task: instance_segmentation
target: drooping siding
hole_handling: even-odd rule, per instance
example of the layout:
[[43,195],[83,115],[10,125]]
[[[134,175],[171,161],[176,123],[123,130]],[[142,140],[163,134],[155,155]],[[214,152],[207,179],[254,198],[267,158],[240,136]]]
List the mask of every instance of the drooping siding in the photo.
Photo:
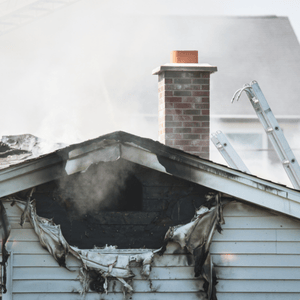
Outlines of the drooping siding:
[[213,262],[215,264],[218,283],[216,287],[218,300],[234,300],[241,299],[245,300],[284,299],[300,299],[300,221],[281,215],[276,215],[264,209],[236,202],[232,202],[224,210],[224,216],[226,224],[222,226],[224,230],[221,234],[215,233],[210,250]]
[[[70,272],[64,268],[60,267],[54,259],[46,250],[41,247],[37,237],[29,222],[26,222],[23,229],[19,226],[21,211],[16,207],[11,207],[9,203],[5,203],[12,229],[7,249],[14,255],[11,255],[11,263],[8,267],[8,284],[9,290],[7,294],[3,295],[3,300],[11,299],[16,300],[53,300],[82,299],[82,297],[76,292],[82,288],[78,278],[78,274],[80,263],[71,255],[68,257],[67,264],[75,272]],[[140,273],[141,268],[136,264],[131,264],[131,268],[136,276],[132,281],[134,292],[128,299],[156,299],[158,300],[167,298],[176,300],[183,299],[190,300],[201,299],[203,288],[203,280],[194,277],[193,266],[193,260],[191,255],[187,255],[175,244],[171,244],[168,248],[164,256],[155,256],[149,281],[142,279]],[[122,284],[116,280],[112,280],[109,285],[109,291],[108,295],[89,292],[85,299],[89,300],[110,299],[123,299]],[[129,255],[148,250],[115,250],[122,254]]]

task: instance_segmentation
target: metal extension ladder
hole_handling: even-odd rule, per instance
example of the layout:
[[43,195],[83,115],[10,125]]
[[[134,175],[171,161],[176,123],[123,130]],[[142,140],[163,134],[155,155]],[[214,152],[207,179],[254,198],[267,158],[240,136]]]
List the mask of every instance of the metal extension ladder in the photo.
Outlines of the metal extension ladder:
[[242,88],[236,91],[231,101],[232,102],[239,99],[243,91],[246,93],[257,115],[259,120],[263,126],[267,134],[269,139],[273,146],[288,176],[291,182],[295,189],[300,189],[300,167],[285,137],[276,119],[269,106],[267,101],[262,92],[257,82],[253,81],[249,84],[247,84]]
[[217,149],[226,161],[230,167],[231,167],[238,170],[251,174],[251,173],[246,166],[238,154],[232,146],[225,135],[220,131],[216,131],[218,132],[212,134],[211,141],[213,142]]

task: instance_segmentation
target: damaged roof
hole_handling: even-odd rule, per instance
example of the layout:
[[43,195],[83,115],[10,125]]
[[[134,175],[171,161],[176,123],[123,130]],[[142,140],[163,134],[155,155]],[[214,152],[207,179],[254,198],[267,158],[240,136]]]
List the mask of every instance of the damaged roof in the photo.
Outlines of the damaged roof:
[[130,162],[192,182],[221,192],[254,204],[300,219],[300,191],[251,175],[170,147],[153,140],[118,131],[87,141],[62,148],[49,153],[36,156],[28,154],[33,151],[27,150],[27,156],[22,153],[14,153],[14,163],[8,163],[10,156],[2,157],[1,153],[9,153],[10,149],[2,143],[0,151],[0,163],[3,167],[7,161],[7,167],[0,170],[0,197],[2,197],[72,174],[86,171],[90,165],[102,162],[116,161],[121,158]]

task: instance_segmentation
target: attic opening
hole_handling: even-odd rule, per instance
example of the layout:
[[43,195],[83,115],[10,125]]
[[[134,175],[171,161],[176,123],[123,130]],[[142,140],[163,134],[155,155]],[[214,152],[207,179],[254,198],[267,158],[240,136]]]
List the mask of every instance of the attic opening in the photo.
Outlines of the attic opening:
[[67,177],[59,182],[54,193],[54,200],[59,202],[72,215],[93,214],[105,211],[142,211],[142,185],[133,172],[134,167],[123,160],[119,160],[115,162],[108,162],[90,166],[88,170],[84,173],[78,173]]

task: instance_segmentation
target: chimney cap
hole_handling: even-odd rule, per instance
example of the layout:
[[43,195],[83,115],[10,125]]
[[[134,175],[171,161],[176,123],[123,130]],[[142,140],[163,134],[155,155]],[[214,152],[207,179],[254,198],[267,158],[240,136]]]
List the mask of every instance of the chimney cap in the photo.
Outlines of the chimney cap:
[[157,75],[163,72],[168,71],[185,71],[192,72],[197,71],[213,73],[217,71],[217,67],[206,63],[196,64],[198,63],[188,63],[190,64],[182,63],[168,63],[154,69],[152,72],[152,75]]
[[170,62],[173,63],[198,63],[198,51],[196,50],[179,50],[175,51],[171,51],[171,58]]

